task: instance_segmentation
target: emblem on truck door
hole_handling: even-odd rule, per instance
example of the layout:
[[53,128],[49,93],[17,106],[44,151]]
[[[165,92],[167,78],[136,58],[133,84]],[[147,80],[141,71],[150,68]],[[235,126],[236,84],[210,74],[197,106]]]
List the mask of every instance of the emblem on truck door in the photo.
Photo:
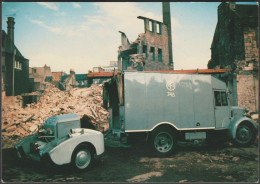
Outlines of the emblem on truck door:
[[173,91],[175,90],[175,86],[176,86],[174,81],[168,81],[166,84],[166,88],[168,89],[167,96],[175,97],[175,93]]

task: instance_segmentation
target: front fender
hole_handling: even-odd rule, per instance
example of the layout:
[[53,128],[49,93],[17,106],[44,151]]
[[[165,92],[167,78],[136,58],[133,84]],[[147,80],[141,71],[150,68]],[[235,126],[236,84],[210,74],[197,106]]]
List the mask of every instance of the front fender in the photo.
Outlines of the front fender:
[[52,149],[52,150],[49,151],[49,155],[51,159],[55,164],[60,165],[66,164],[71,162],[71,159],[73,152],[78,145],[84,142],[88,142],[92,144],[95,147],[97,156],[98,155],[101,154],[104,152],[104,138],[102,133],[100,132],[88,129],[83,129],[84,131],[84,133],[79,135],[74,136],[69,139],[68,139]]
[[236,135],[237,128],[239,125],[241,123],[245,121],[250,122],[248,123],[252,123],[250,124],[254,126],[253,127],[257,130],[258,128],[254,121],[251,119],[245,116],[241,116],[243,117],[238,117],[231,121],[229,128],[229,131],[231,138],[235,139]]

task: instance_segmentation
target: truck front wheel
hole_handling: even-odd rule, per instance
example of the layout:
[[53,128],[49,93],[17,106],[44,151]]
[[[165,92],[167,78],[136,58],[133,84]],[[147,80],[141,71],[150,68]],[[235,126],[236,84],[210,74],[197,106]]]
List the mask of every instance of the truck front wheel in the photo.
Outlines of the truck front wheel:
[[243,147],[251,145],[253,142],[254,144],[254,142],[256,138],[256,134],[253,129],[251,125],[250,127],[250,124],[246,123],[242,123],[237,127],[236,136],[233,142],[236,146],[241,146]]
[[91,164],[93,159],[93,153],[92,155],[90,148],[89,150],[87,146],[81,146],[77,148],[76,148],[73,154],[73,158],[72,163],[75,169],[80,170],[84,170],[90,167]]
[[166,127],[162,127],[153,131],[151,135],[151,139],[150,141],[151,147],[156,155],[162,157],[168,156],[172,154],[175,149],[177,145],[177,138],[175,133],[174,135],[174,131]]

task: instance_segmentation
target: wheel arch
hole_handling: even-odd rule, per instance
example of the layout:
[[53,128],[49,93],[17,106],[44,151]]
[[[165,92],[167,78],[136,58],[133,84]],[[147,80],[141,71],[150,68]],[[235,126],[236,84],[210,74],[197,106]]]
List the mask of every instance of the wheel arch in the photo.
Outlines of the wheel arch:
[[75,151],[76,150],[82,147],[86,147],[89,148],[92,154],[96,154],[96,148],[95,147],[92,143],[85,141],[80,143],[74,148],[73,152],[72,157]]
[[171,128],[176,131],[179,129],[173,124],[169,122],[161,122],[157,124],[150,130],[153,131],[158,128],[163,127],[167,127]]
[[241,124],[247,124],[252,127],[252,128],[255,132],[253,133],[257,133],[258,126],[257,128],[257,126],[250,118],[246,117],[242,117],[238,118],[234,120],[230,123],[229,129],[231,138],[234,139],[236,138],[236,134],[238,126]]
[[174,131],[175,132],[179,131],[178,130],[176,126],[169,122],[161,122],[157,124],[156,124],[149,132],[147,136],[147,140],[146,138],[147,141],[150,140],[151,136],[154,131],[159,129],[162,128],[166,127]]

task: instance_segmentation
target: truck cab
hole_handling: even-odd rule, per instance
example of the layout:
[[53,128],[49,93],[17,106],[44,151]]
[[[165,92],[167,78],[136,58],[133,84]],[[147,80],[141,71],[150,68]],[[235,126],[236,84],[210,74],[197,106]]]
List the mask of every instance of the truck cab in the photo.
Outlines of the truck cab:
[[116,134],[120,136],[130,135],[134,133],[145,133],[147,139],[154,151],[160,155],[170,155],[175,149],[178,141],[182,140],[186,141],[201,140],[205,140],[211,138],[211,134],[224,131],[226,139],[231,138],[235,144],[241,146],[247,146],[253,143],[256,137],[257,131],[257,125],[246,115],[247,109],[231,106],[228,97],[228,89],[225,83],[219,79],[211,75],[203,74],[179,74],[168,72],[143,72],[125,71],[115,75],[111,81],[107,82],[104,86],[104,105],[108,108],[110,115],[110,129]]

